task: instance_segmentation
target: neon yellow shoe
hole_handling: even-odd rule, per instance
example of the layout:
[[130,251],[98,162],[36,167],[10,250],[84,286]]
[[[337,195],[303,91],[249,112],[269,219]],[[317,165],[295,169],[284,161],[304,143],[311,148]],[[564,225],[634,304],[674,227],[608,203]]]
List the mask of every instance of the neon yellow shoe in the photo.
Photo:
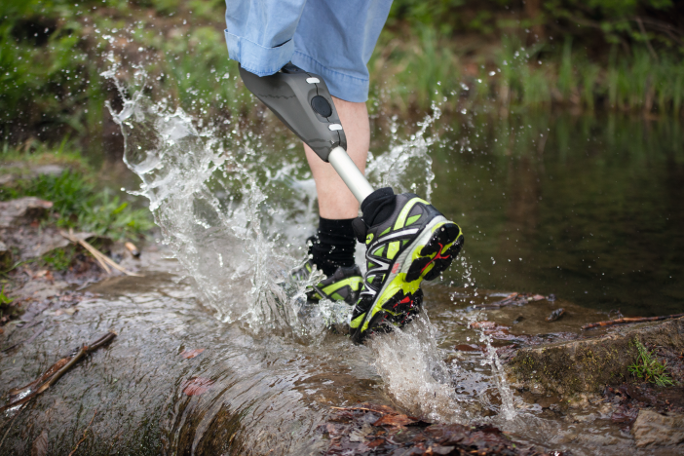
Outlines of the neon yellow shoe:
[[[358,266],[355,265],[350,267],[338,267],[334,274],[326,278],[309,289],[307,289],[307,297],[309,301],[317,302],[322,299],[328,299],[332,301],[344,301],[351,306],[357,302],[363,281],[363,276]],[[310,260],[293,274],[299,279],[304,279],[311,275],[314,266],[311,260]]]
[[422,301],[421,281],[434,279],[450,266],[461,250],[464,240],[460,227],[447,219],[431,205],[414,194],[397,195],[393,214],[383,223],[370,227],[360,223],[353,224],[360,240],[365,237],[367,270],[359,300],[353,310],[350,323],[350,332],[353,340],[360,343],[373,332],[390,330],[392,325],[400,327],[409,322],[418,311]]

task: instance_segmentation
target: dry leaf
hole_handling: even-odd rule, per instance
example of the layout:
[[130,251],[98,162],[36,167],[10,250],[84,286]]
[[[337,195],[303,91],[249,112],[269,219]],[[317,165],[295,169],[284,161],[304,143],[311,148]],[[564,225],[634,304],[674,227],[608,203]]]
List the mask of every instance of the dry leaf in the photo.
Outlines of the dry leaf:
[[31,450],[31,456],[46,456],[48,453],[48,434],[46,430],[43,430],[39,436],[34,440]]
[[71,307],[63,309],[59,309],[55,311],[55,315],[58,316],[64,314],[70,315],[70,316],[79,311],[78,307],[73,306],[75,307]]
[[479,322],[474,322],[469,325],[471,328],[478,329],[493,329],[497,326],[495,322],[489,321],[477,321]]
[[417,422],[418,420],[403,414],[387,414],[382,417],[372,424],[375,426],[392,426],[396,427],[403,426]]
[[199,349],[184,350],[180,355],[184,358],[187,359],[191,359],[198,356],[206,349],[203,348]]
[[202,394],[209,390],[209,388],[213,385],[214,381],[210,379],[206,378],[198,377],[193,377],[188,380],[184,381],[181,386],[183,393],[189,396],[201,395]]

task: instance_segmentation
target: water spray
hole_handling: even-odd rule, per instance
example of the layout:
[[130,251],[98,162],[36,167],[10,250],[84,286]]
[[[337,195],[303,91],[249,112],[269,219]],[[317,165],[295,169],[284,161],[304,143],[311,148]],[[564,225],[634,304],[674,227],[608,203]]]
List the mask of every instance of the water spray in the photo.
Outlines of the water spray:
[[364,176],[348,155],[346,151],[347,143],[345,134],[330,94],[322,77],[304,70],[288,62],[279,72],[269,76],[260,77],[240,67],[240,74],[247,88],[263,102],[291,130],[304,142],[325,162],[330,163],[360,203],[374,191]]

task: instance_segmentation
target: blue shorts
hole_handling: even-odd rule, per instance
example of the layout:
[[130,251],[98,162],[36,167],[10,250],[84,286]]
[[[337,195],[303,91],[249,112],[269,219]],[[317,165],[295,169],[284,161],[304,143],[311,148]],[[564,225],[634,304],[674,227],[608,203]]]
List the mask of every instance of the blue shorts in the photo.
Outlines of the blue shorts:
[[226,0],[227,9],[226,16],[227,27],[225,34],[230,58],[239,62],[243,68],[260,76],[274,74],[289,61],[305,70],[318,74],[324,78],[332,95],[345,100],[355,102],[364,102],[368,99],[369,77],[367,65],[388,15],[392,0]]

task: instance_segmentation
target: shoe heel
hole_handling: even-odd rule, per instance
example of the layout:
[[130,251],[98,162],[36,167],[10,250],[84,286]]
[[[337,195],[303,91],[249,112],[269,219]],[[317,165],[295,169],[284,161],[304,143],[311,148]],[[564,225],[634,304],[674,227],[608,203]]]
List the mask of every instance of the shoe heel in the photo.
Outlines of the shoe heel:
[[452,262],[459,254],[464,242],[464,239],[460,227],[456,224],[452,222],[444,222],[435,228],[432,235],[429,240],[422,248],[419,253],[417,258],[413,261],[406,277],[406,282],[411,282],[420,278],[430,281],[436,279],[444,271],[449,267]]

